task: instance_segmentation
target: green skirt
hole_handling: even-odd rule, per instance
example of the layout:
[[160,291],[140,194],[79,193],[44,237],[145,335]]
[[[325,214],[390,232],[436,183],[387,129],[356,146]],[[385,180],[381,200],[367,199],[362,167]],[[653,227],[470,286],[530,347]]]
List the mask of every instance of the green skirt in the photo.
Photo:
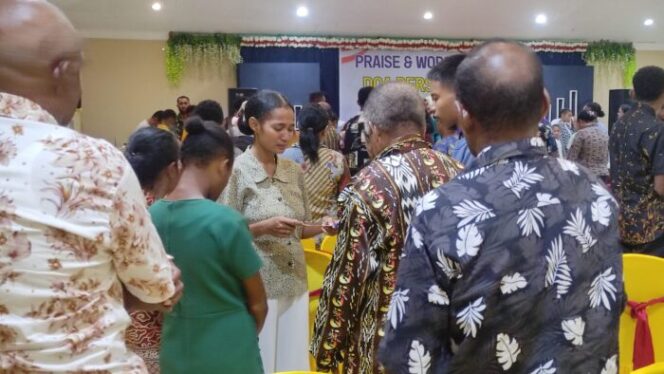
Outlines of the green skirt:
[[259,350],[256,326],[252,316],[247,311],[237,311],[196,318],[185,318],[176,316],[172,314],[166,314],[164,320],[161,340],[160,361],[161,373],[166,374],[212,373],[239,374],[260,374],[264,372]]

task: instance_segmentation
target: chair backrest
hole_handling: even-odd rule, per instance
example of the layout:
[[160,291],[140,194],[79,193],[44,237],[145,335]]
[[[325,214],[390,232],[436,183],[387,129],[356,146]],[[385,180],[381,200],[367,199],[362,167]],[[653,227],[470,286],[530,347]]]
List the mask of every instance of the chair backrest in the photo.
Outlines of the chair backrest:
[[[309,337],[312,338],[314,322],[316,317],[320,294],[321,293],[325,272],[332,258],[330,254],[321,251],[304,249],[307,271],[309,296]],[[310,363],[311,367],[315,367],[315,363],[312,356],[309,354]],[[290,374],[294,374],[297,372],[289,373]]]
[[302,239],[301,242],[303,249],[308,250],[316,250],[316,240],[313,238],[310,238],[306,239]]
[[325,236],[321,244],[320,250],[324,252],[326,252],[333,255],[335,250],[337,240],[337,236]]
[[[644,302],[664,296],[664,283],[662,279],[664,272],[664,258],[637,254],[624,254],[623,258],[625,291],[629,301]],[[628,373],[632,372],[634,336],[636,320],[631,317],[630,308],[626,307],[621,317],[620,328],[620,373]],[[656,362],[664,362],[664,304],[657,304],[651,306],[647,309]]]
[[307,269],[308,291],[314,291],[319,289],[322,287],[324,275],[328,265],[331,261],[332,256],[330,254],[320,251],[304,249],[304,252]]

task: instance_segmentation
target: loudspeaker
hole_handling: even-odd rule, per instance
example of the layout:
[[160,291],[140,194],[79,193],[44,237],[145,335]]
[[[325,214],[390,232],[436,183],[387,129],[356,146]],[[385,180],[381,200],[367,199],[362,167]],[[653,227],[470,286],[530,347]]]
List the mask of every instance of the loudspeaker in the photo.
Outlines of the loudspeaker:
[[617,120],[617,114],[620,106],[624,104],[628,104],[633,106],[634,104],[630,97],[630,89],[615,89],[609,91],[609,120],[608,124],[609,128],[609,131]]
[[246,100],[250,97],[259,91],[255,88],[228,88],[228,115],[231,116],[235,114],[233,110],[234,103]]

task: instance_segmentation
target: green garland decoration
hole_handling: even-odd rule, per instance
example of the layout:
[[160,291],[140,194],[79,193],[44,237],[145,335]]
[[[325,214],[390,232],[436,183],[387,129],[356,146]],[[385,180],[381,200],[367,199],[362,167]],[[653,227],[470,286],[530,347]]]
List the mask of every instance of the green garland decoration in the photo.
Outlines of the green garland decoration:
[[636,70],[636,62],[635,49],[632,43],[623,43],[602,40],[588,43],[587,49],[583,56],[585,61],[590,65],[609,64],[617,64],[623,71],[623,83],[626,87],[630,87],[632,78]]
[[181,81],[187,66],[194,64],[201,66],[207,65],[220,67],[223,59],[226,59],[232,63],[237,64],[242,62],[240,53],[241,37],[237,35],[218,33],[205,34],[201,33],[193,33],[171,32],[166,46],[165,57],[166,76],[170,84],[177,87]]

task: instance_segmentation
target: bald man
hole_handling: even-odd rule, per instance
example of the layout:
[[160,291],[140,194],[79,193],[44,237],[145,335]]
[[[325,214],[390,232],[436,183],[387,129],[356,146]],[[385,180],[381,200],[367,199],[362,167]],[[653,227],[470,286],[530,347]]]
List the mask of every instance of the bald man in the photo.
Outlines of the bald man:
[[0,372],[86,372],[145,373],[146,369],[141,359],[127,351],[124,341],[124,331],[130,321],[123,305],[123,287],[147,308],[166,309],[176,302],[181,291],[177,269],[171,265],[145,207],[145,200],[135,175],[121,153],[107,142],[86,137],[61,126],[70,122],[81,95],[79,74],[81,65],[81,44],[71,24],[59,10],[45,1],[0,0],[0,178],[3,182],[0,191]]
[[457,71],[455,86],[461,118],[459,125],[466,135],[470,149],[478,158],[463,174],[424,197],[413,218],[399,268],[379,358],[388,373],[617,373],[619,320],[625,300],[622,281],[622,249],[618,241],[617,204],[600,180],[581,166],[565,160],[548,156],[546,146],[538,135],[538,122],[548,110],[549,104],[544,91],[542,67],[537,56],[525,46],[512,42],[494,41],[479,46],[466,58]]

